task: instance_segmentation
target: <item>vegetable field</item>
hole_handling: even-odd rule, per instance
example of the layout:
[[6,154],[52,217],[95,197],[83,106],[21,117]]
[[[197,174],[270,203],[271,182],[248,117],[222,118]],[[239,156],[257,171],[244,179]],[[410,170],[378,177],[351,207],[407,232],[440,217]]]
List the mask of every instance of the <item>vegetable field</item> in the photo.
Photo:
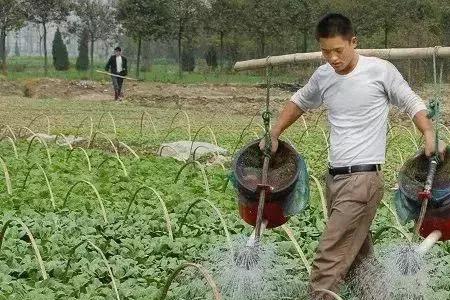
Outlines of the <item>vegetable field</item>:
[[[245,144],[261,135],[261,116],[230,115],[220,112],[209,114],[196,110],[149,109],[129,104],[102,103],[88,104],[73,102],[38,100],[30,104],[20,99],[10,103],[11,108],[2,121],[0,154],[0,299],[222,299],[210,268],[209,253],[218,247],[226,247],[237,236],[250,234],[251,228],[239,219],[233,187],[227,181],[230,168],[230,158],[213,155],[207,159],[198,159],[193,156],[185,162],[158,156],[159,145],[164,142],[182,140],[211,142],[227,149],[230,155]],[[276,246],[290,280],[306,282],[315,250],[325,223],[323,175],[325,171],[328,151],[328,135],[324,113],[316,112],[299,121],[285,136],[307,160],[310,174],[311,196],[310,208],[301,215],[291,218],[286,227],[265,232],[265,242]],[[412,224],[402,226],[396,217],[392,199],[396,173],[404,161],[418,150],[422,141],[410,122],[395,111],[391,116],[388,144],[387,162],[385,166],[385,194],[372,228],[376,245],[410,238]],[[450,243],[440,243],[429,258],[442,267],[432,277],[430,288],[442,299],[450,298],[448,273],[443,272],[450,262]],[[70,136],[82,137],[83,141],[61,145],[41,138],[38,133],[54,134],[60,143]],[[444,138],[450,137],[449,129],[443,127]],[[344,291],[340,297],[351,300],[351,295]],[[32,108],[25,113],[21,107],[26,103]],[[302,299],[300,295],[292,295],[291,299]]]

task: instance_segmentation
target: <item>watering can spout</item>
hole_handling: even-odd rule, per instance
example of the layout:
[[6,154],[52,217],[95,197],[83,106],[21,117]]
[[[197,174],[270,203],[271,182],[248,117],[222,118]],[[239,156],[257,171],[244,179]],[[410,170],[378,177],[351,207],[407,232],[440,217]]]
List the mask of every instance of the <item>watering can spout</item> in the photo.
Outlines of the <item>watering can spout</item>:
[[416,251],[421,255],[425,255],[436,243],[436,242],[440,240],[442,236],[442,232],[438,230],[435,230],[431,232],[417,248]]
[[[248,240],[246,244],[247,247],[254,247],[259,242],[256,236],[256,227],[252,232],[252,233]],[[260,236],[262,236],[267,226],[268,222],[267,220],[263,220],[261,226]]]

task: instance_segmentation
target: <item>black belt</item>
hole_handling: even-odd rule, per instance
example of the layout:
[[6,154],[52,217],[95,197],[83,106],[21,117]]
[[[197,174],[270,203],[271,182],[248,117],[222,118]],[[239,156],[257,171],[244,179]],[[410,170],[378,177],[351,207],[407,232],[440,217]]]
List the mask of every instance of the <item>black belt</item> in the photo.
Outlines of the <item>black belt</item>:
[[345,167],[334,167],[336,168],[329,167],[329,174],[333,176],[338,175],[345,174],[349,174],[359,172],[366,172],[381,171],[381,165],[379,164],[367,164],[363,165],[357,165]]

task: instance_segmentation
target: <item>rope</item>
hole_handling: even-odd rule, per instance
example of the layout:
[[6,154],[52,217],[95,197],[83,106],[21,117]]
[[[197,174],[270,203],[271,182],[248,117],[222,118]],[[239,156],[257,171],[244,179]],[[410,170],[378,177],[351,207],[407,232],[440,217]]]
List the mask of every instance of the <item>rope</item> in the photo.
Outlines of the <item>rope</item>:
[[424,198],[422,202],[421,209],[416,224],[415,229],[415,233],[419,236],[421,227],[424,220],[427,208],[431,195],[432,186],[437,165],[439,162],[439,127],[441,108],[440,106],[441,98],[442,73],[441,72],[440,84],[438,84],[437,75],[437,55],[439,50],[439,46],[435,46],[433,54],[433,68],[434,90],[434,97],[430,102],[428,106],[428,118],[434,122],[435,140],[435,151],[434,155],[430,159],[430,164],[426,184],[425,182],[424,192],[428,192],[430,196]]
[[270,122],[271,118],[270,105],[270,93],[271,79],[272,67],[270,63],[270,55],[266,59],[266,87],[267,91],[266,96],[266,105],[265,110],[262,114],[262,118],[263,120],[265,133],[264,134],[265,141],[264,152],[264,160],[263,164],[262,173],[261,189],[260,194],[257,212],[257,217],[255,225],[255,239],[258,245],[259,244],[261,235],[261,228],[263,220],[263,214],[266,198],[270,193],[268,185],[267,187],[268,175],[269,163],[271,156],[271,151],[272,145],[270,133]]
[[437,77],[436,62],[436,58],[438,50],[438,46],[434,47],[433,56],[432,55],[433,61],[433,72],[434,84],[436,88],[437,82]]
[[438,83],[437,76],[437,57],[440,46],[435,46],[433,54],[433,67],[434,89],[434,99],[430,102],[429,109],[429,117],[434,121],[435,139],[435,148],[434,159],[439,163],[439,155],[438,151],[439,141],[439,128],[441,109],[440,104],[441,106],[441,94],[442,74],[440,80],[440,84]]
[[271,145],[272,147],[270,132],[270,126],[272,114],[270,111],[270,95],[271,81],[272,71],[273,67],[270,62],[270,57],[269,55],[266,59],[266,100],[265,111],[262,113],[262,117],[264,126],[265,133],[264,131],[265,144],[264,153],[265,156],[270,158],[271,154]]

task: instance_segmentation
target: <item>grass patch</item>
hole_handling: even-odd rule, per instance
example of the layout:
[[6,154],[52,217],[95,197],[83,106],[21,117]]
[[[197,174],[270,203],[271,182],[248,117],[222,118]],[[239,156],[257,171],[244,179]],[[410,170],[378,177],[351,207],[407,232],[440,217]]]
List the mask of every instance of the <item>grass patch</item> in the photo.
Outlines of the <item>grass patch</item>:
[[[251,85],[265,83],[265,71],[238,72],[230,71],[214,71],[204,67],[199,66],[194,72],[183,72],[182,77],[179,76],[177,64],[158,61],[157,63],[151,66],[149,71],[140,73],[139,79],[146,81],[154,82],[188,84],[199,84],[203,83],[210,84],[234,84]],[[11,80],[21,80],[33,78],[46,77],[70,80],[103,80],[109,76],[94,72],[92,75],[90,71],[77,71],[75,68],[75,58],[70,58],[71,68],[66,71],[56,71],[53,66],[51,56],[49,60],[48,72],[45,76],[44,67],[44,57],[31,57],[23,56],[7,58],[8,70],[7,78]],[[274,82],[294,82],[298,80],[298,76],[293,72],[286,72],[282,71],[273,74]],[[94,70],[104,70],[106,62],[96,61]],[[132,65],[128,77],[135,77],[135,72]]]

